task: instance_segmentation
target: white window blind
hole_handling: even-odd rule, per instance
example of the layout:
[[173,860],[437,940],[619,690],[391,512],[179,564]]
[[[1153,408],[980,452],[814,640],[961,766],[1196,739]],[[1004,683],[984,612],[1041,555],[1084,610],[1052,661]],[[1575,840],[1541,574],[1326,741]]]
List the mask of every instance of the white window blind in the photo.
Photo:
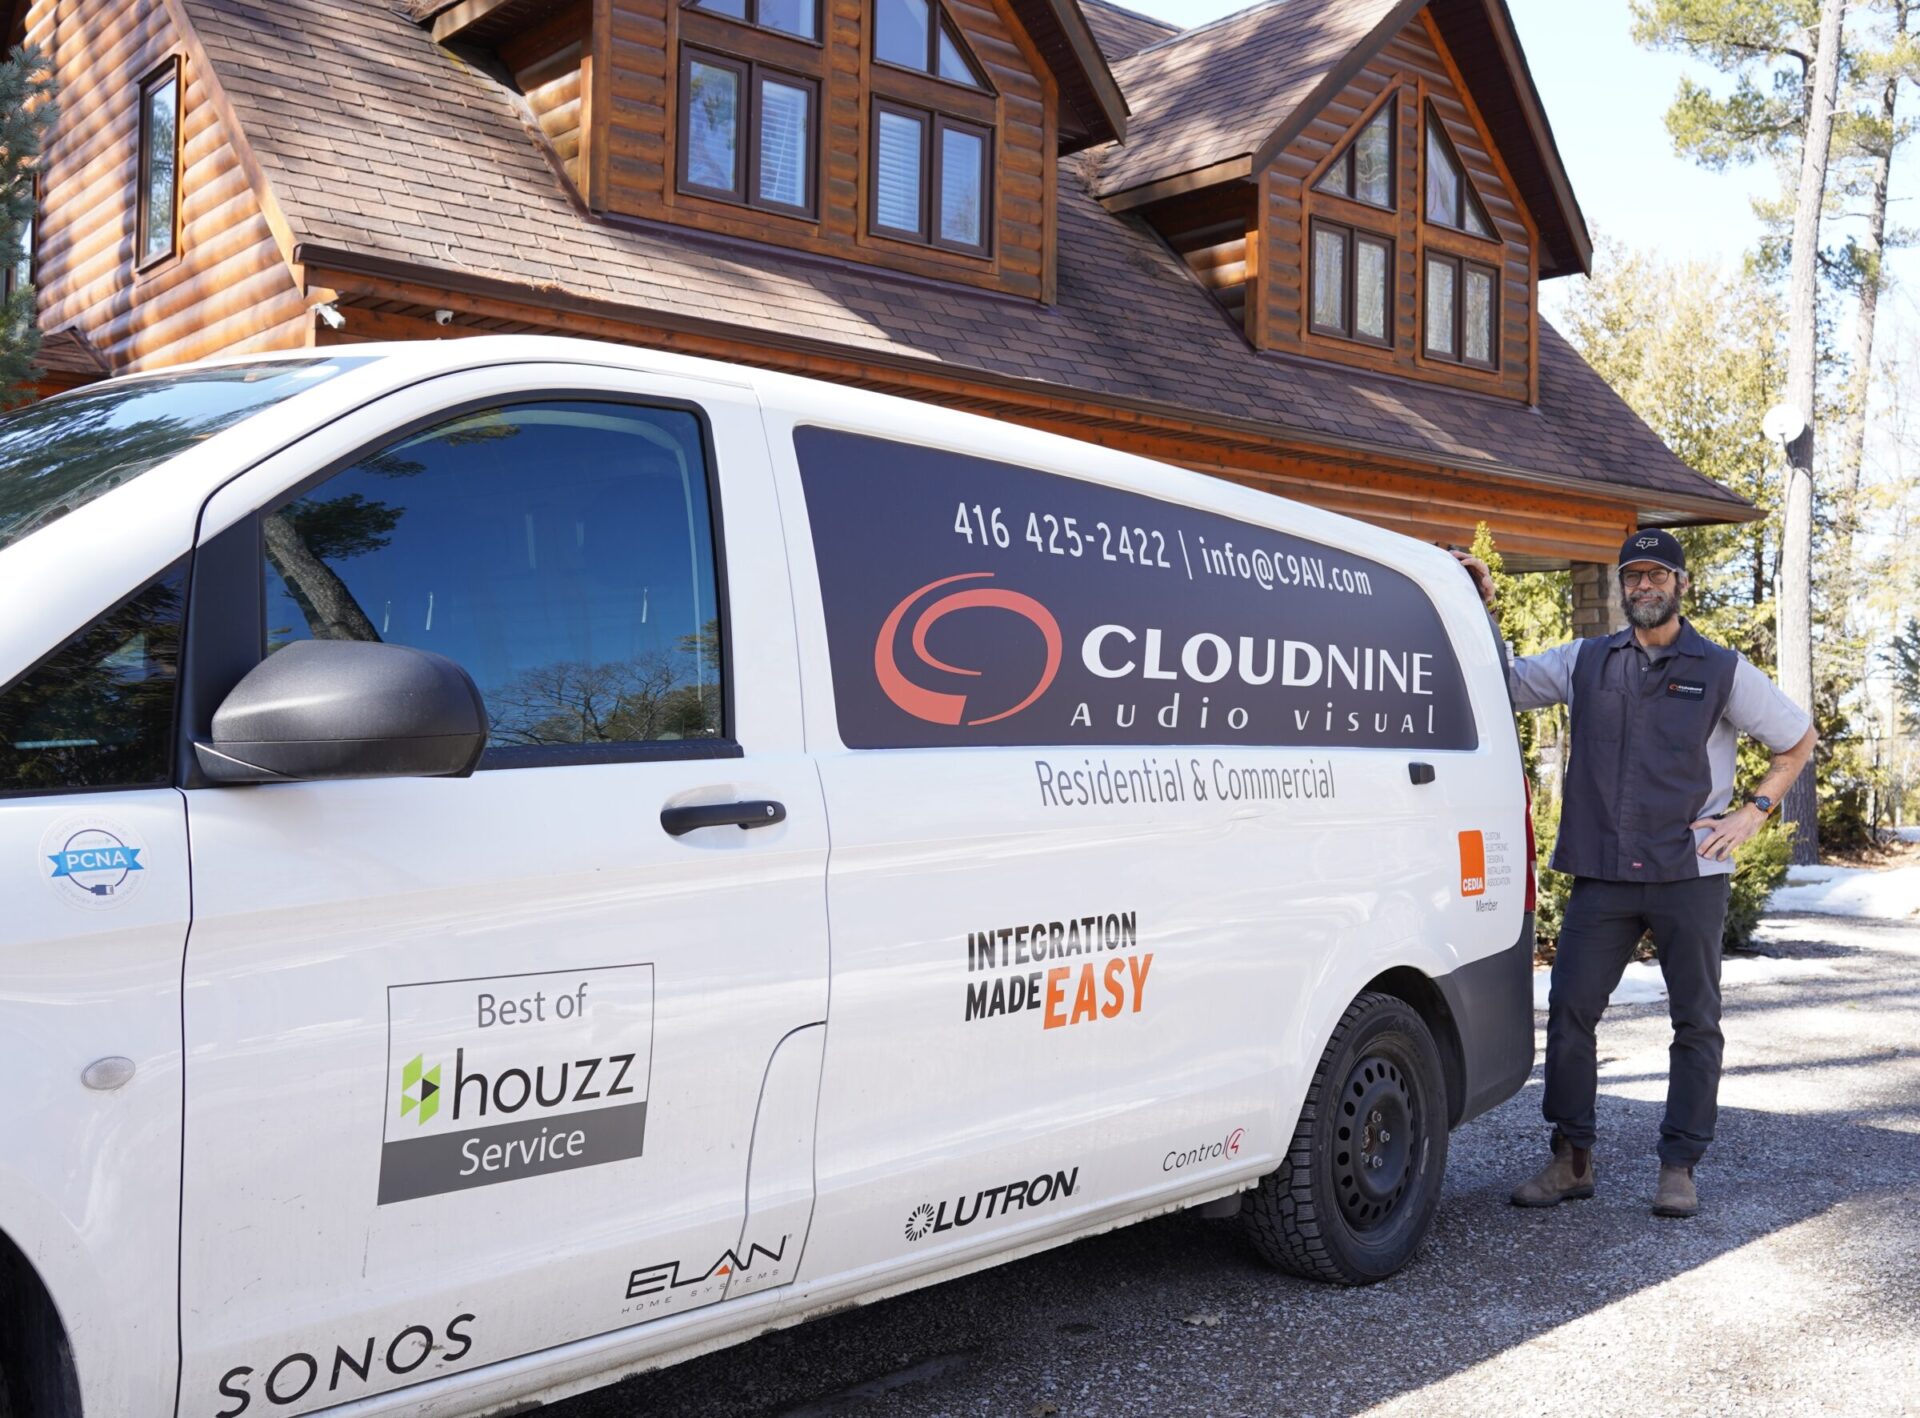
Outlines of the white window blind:
[[878,135],[875,209],[877,225],[900,231],[917,233],[921,231],[920,207],[923,122],[885,109],[877,112]]
[[761,200],[805,208],[808,198],[807,172],[810,92],[804,88],[770,79],[763,81],[760,89],[758,194]]

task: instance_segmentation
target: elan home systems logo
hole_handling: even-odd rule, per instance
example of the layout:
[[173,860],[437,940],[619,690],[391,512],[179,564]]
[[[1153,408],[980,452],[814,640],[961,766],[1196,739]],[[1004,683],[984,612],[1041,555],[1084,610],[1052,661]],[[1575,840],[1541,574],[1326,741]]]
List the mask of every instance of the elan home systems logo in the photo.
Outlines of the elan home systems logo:
[[396,986],[388,989],[390,1081],[386,1097],[378,1199],[380,1205],[641,1157],[644,1145],[654,1005],[653,966],[638,965]]

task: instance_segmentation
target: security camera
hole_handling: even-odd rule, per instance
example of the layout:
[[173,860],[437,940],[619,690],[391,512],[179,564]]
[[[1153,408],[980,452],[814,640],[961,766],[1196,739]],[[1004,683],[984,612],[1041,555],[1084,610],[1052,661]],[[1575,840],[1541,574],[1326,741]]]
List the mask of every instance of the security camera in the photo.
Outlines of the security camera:
[[444,327],[451,324],[454,312],[449,309],[436,309],[433,316],[435,323],[439,326]]
[[323,322],[331,329],[336,331],[344,328],[347,320],[332,303],[325,303],[315,307],[317,313]]

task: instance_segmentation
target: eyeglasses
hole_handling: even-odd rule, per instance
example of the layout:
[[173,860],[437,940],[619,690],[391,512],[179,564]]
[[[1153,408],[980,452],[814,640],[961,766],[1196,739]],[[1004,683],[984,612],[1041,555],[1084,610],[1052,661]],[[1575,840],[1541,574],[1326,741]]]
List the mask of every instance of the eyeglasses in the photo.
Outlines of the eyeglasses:
[[1621,570],[1620,580],[1623,587],[1631,588],[1643,583],[1659,588],[1667,586],[1673,574],[1668,568],[1659,567],[1644,571],[1630,570]]

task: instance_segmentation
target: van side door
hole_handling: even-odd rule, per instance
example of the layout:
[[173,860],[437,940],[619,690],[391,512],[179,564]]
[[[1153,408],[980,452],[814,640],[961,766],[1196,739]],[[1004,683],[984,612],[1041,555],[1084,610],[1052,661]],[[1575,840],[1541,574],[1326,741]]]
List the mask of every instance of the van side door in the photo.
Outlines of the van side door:
[[478,771],[466,779],[374,779],[188,789],[195,911],[185,970],[186,1106],[182,1265],[182,1415],[297,1414],[631,1327],[636,1347],[682,1343],[725,1326],[732,1307],[771,1307],[798,1264],[812,1203],[810,1134],[826,988],[825,821],[815,768],[801,749],[791,605],[752,391],[713,381],[571,366],[512,366],[447,376],[378,401],[341,428],[230,483],[208,506],[193,588],[187,726],[196,734],[238,675],[294,639],[356,638],[433,650],[461,663],[483,692],[492,734]]

